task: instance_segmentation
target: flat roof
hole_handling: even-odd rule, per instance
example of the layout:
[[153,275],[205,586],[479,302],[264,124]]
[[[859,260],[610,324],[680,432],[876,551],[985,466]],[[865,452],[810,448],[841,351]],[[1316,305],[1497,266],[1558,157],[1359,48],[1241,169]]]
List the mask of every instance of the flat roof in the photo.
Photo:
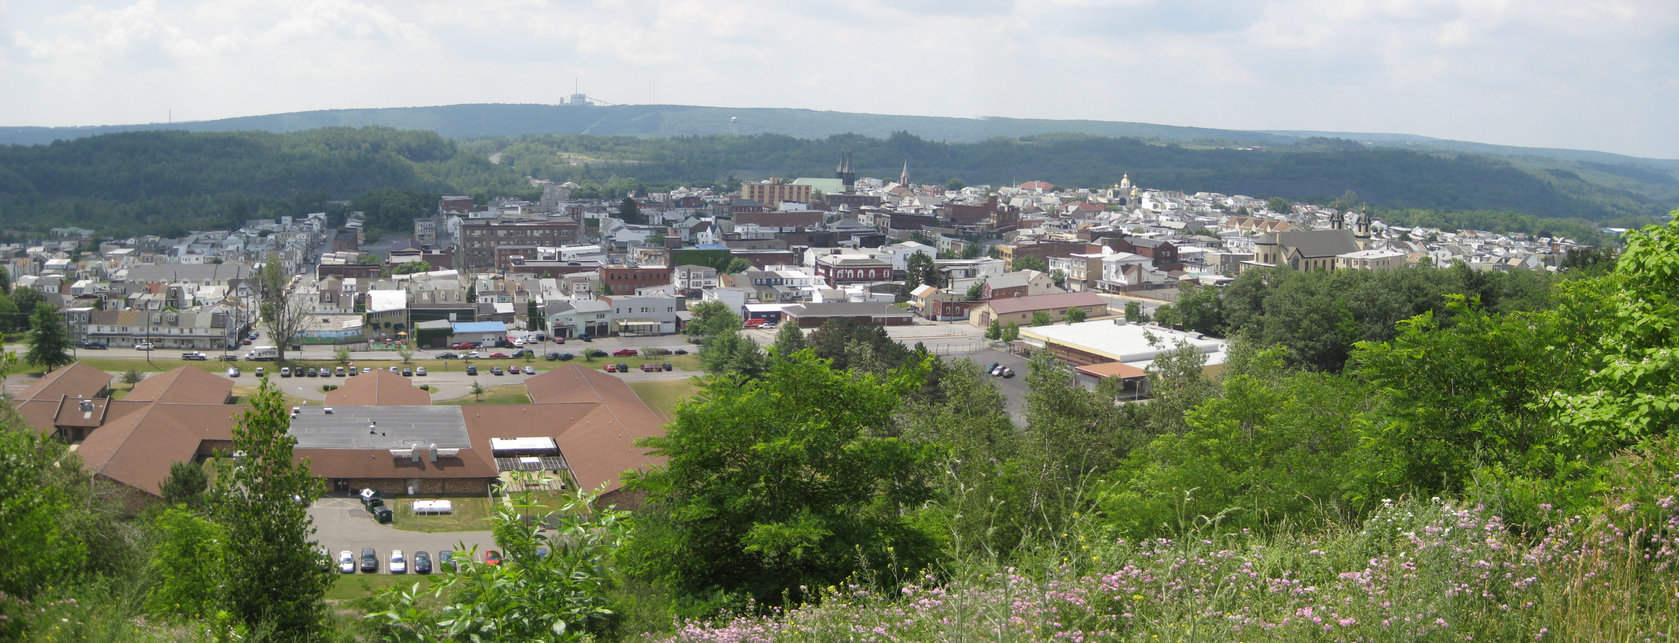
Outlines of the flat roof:
[[[441,448],[467,448],[471,446],[462,407],[456,406],[346,406],[328,407],[309,405],[301,408],[288,433],[297,439],[296,449],[386,449],[436,445]],[[377,431],[370,434],[369,425],[374,425]],[[334,410],[330,415],[325,412],[326,407]]]
[[1158,356],[1175,350],[1180,342],[1186,342],[1202,353],[1211,355],[1225,352],[1227,341],[1194,333],[1151,325],[1129,323],[1119,319],[1024,328],[1020,329],[1022,337],[1060,345],[1138,366],[1140,362],[1150,362]]

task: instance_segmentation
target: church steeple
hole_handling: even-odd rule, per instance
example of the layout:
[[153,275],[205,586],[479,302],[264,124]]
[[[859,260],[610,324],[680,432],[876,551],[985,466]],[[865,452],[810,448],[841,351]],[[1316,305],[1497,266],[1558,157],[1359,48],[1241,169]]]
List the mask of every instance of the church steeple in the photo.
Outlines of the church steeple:
[[1359,213],[1355,221],[1355,225],[1354,234],[1357,245],[1362,249],[1369,249],[1370,245],[1371,229],[1371,221],[1368,209],[1368,206],[1364,206]]
[[856,174],[852,166],[851,153],[849,149],[842,149],[839,164],[836,170],[836,177],[842,181],[844,188],[844,192],[848,194],[854,192],[854,186],[856,179]]
[[906,187],[909,187],[909,182],[907,170],[907,160],[906,158],[899,180],[899,184]]

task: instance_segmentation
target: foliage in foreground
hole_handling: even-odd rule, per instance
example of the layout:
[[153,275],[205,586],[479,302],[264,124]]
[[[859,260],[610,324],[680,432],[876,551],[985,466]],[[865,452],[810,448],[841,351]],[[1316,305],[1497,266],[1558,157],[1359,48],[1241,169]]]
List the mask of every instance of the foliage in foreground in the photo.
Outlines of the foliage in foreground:
[[947,579],[936,573],[883,593],[861,583],[827,588],[817,605],[713,622],[686,620],[668,641],[827,641],[831,640],[1000,641],[1153,639],[1209,641],[1276,640],[1664,640],[1679,632],[1679,599],[1670,589],[1679,578],[1679,518],[1672,495],[1659,506],[1667,521],[1636,526],[1632,508],[1603,522],[1553,514],[1549,528],[1529,539],[1483,507],[1438,500],[1387,503],[1360,526],[1268,538],[1246,532],[1181,539],[1121,540],[1082,533],[1056,551],[1062,558],[1031,570],[999,566]]

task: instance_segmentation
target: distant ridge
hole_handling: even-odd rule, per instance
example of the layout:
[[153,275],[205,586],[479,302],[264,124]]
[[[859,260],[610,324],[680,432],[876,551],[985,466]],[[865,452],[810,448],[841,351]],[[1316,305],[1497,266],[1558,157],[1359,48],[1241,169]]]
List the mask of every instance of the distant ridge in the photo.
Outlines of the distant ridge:
[[117,132],[164,130],[211,132],[252,130],[282,133],[328,127],[378,126],[431,131],[445,137],[465,139],[551,134],[581,134],[665,137],[680,136],[775,134],[807,139],[820,139],[848,133],[881,139],[901,130],[934,141],[969,143],[995,138],[1018,138],[1057,133],[1073,133],[1107,137],[1131,137],[1153,142],[1218,147],[1287,147],[1316,136],[1364,142],[1372,146],[1637,166],[1665,170],[1679,169],[1679,160],[1649,159],[1592,151],[1503,146],[1409,135],[1303,131],[1246,131],[1115,121],[937,117],[870,114],[782,108],[734,108],[670,105],[581,106],[529,104],[462,104],[444,106],[324,110],[175,123],[73,127],[0,127],[0,144],[34,145]]

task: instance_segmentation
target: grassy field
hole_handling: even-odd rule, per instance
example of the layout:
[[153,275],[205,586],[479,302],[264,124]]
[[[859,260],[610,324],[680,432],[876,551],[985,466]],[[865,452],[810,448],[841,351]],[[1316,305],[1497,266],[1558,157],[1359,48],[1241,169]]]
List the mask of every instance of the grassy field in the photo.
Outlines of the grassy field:
[[485,386],[481,399],[469,394],[457,398],[435,401],[433,405],[456,405],[460,406],[473,405],[528,404],[530,400],[528,392],[523,383],[494,386]]
[[488,519],[489,512],[488,499],[483,497],[458,497],[449,499],[453,506],[453,513],[445,515],[418,515],[413,512],[413,498],[399,498],[394,500],[394,519],[392,525],[401,530],[436,533],[443,532],[487,530],[490,526]]
[[[431,576],[425,575],[398,575],[385,573],[373,574],[358,573],[354,574],[338,574],[335,578],[333,585],[326,591],[325,598],[329,600],[347,601],[365,597],[385,588],[397,586],[406,587],[418,582],[423,588],[429,585]],[[383,569],[384,561],[380,561]]]
[[673,380],[628,382],[628,386],[649,406],[663,415],[667,421],[672,420],[678,404],[698,391],[700,387],[691,379]]

